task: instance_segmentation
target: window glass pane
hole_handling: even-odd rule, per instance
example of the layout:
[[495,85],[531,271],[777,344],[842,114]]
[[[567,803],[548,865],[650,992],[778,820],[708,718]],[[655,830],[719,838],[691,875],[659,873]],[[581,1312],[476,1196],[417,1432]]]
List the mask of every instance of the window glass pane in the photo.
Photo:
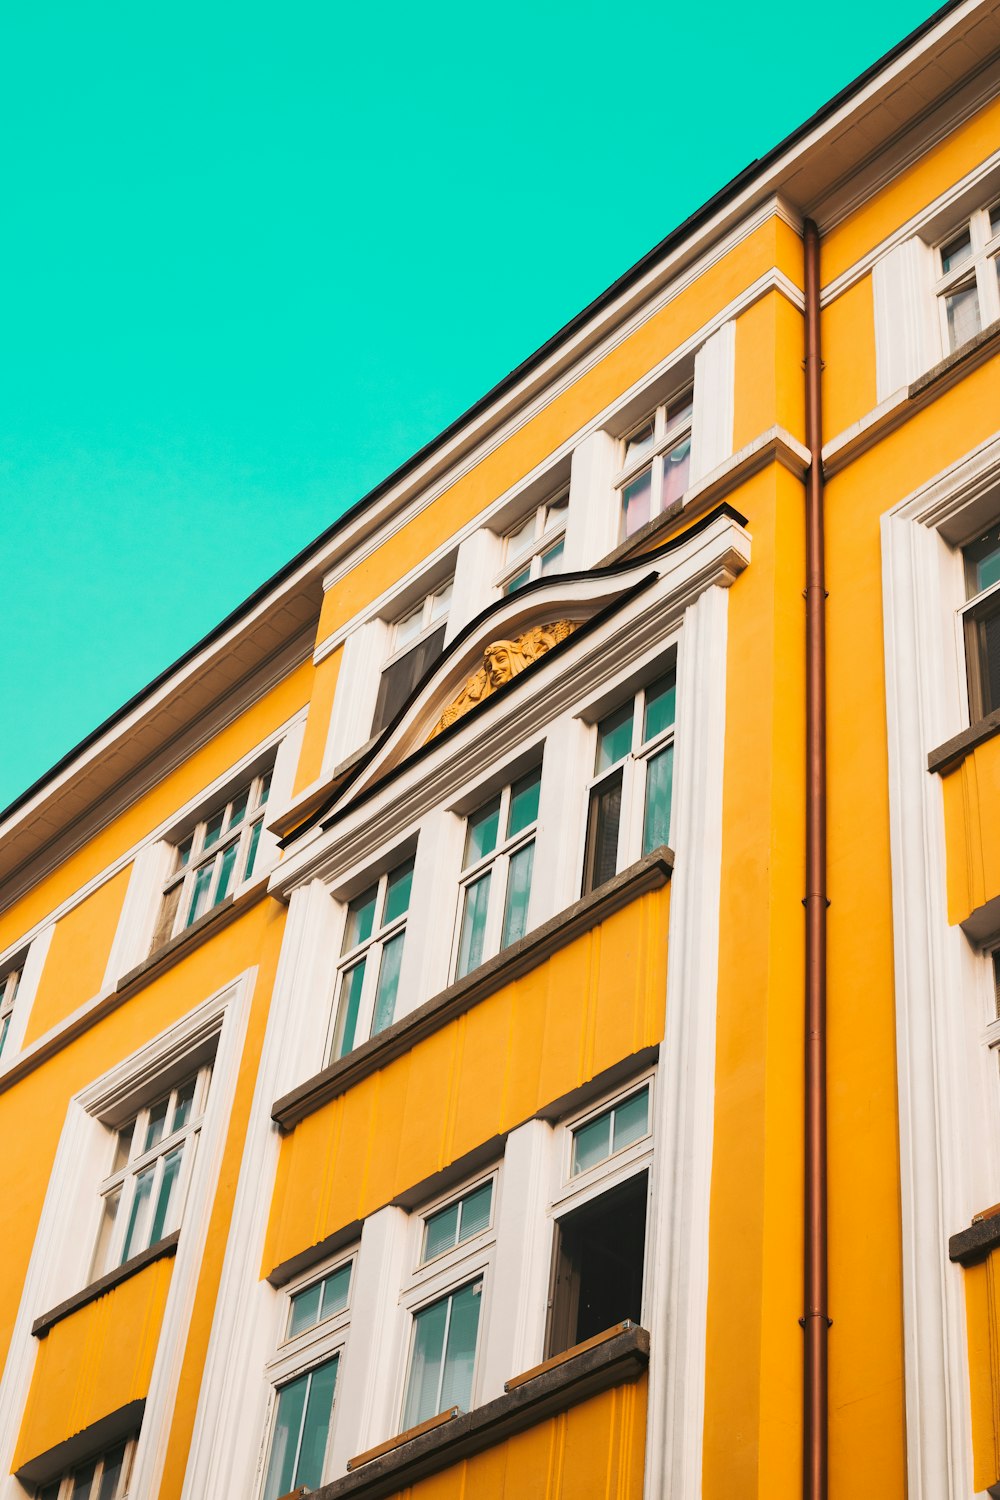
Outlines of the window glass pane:
[[534,510],[527,519],[514,531],[508,535],[506,553],[507,559],[513,561],[533,544],[535,536],[536,524],[536,514]]
[[501,949],[506,948],[523,937],[527,929],[527,920],[533,863],[534,844],[533,840],[513,855],[509,861],[506,903],[501,941]]
[[246,864],[243,874],[243,879],[248,880],[252,876],[263,826],[263,819],[259,819],[251,828],[247,853]]
[[488,872],[465,889],[457,973],[457,977],[461,977],[480,964],[482,957],[492,872]]
[[411,893],[414,862],[411,860],[392,871],[388,878],[385,905],[381,925],[386,925],[405,913],[408,909]]
[[123,1445],[105,1454],[103,1471],[97,1500],[116,1500],[125,1462],[125,1446]]
[[981,327],[977,287],[971,285],[945,297],[949,344],[949,348],[953,350],[959,347],[977,334]]
[[213,899],[213,905],[219,904],[229,892],[240,842],[234,841],[227,846],[222,855],[220,865],[220,875]]
[[61,1486],[61,1480],[56,1480],[36,1492],[36,1500],[57,1500]]
[[237,795],[230,806],[227,822],[227,831],[232,829],[244,819],[249,799],[250,788],[246,787]]
[[352,1267],[349,1263],[335,1271],[322,1282],[323,1294],[322,1317],[327,1318],[343,1310],[348,1304]]
[[625,466],[652,448],[654,441],[654,421],[649,421],[629,437],[626,441],[624,462]]
[[155,1167],[149,1167],[137,1175],[131,1211],[126,1235],[121,1256],[121,1263],[148,1246],[149,1241],[146,1237],[146,1224],[148,1220],[148,1207],[153,1185]]
[[192,849],[193,837],[189,836],[183,843],[178,846],[177,854],[178,856],[177,868],[181,869],[186,867],[189,861]]
[[305,1486],[309,1489],[318,1488],[322,1483],[323,1465],[329,1432],[339,1359],[335,1358],[313,1370],[307,1399],[300,1454],[293,1482],[294,1486]]
[[71,1500],[90,1500],[92,1487],[96,1469],[96,1462],[91,1462],[75,1472],[73,1476],[73,1484],[71,1494]]
[[159,1193],[149,1239],[149,1244],[156,1244],[167,1233],[171,1232],[174,1226],[172,1211],[183,1153],[183,1147],[168,1154],[165,1158]]
[[177,1090],[171,1131],[175,1132],[183,1127],[190,1120],[197,1079],[195,1078],[190,1079]]
[[458,1243],[458,1232],[460,1205],[455,1202],[428,1217],[425,1224],[422,1261],[425,1262],[453,1247]]
[[620,771],[591,791],[585,864],[585,891],[594,890],[613,877],[617,870],[619,828],[621,811],[622,775]]
[[423,600],[417,607],[396,623],[393,640],[393,650],[398,650],[418,636],[423,628]]
[[611,1112],[607,1111],[574,1131],[572,1174],[576,1174],[586,1170],[607,1158],[611,1152]]
[[537,769],[512,785],[508,815],[506,836],[510,838],[536,821],[538,813],[541,770]]
[[453,580],[448,583],[431,597],[430,614],[430,622],[442,619],[448,613],[453,593]]
[[498,796],[472,814],[468,818],[463,869],[495,850],[498,838],[500,797]]
[[376,734],[398,714],[418,683],[434,664],[441,653],[446,626],[442,622],[408,652],[383,670],[371,732]]
[[660,507],[661,511],[680,498],[688,487],[690,467],[691,440],[688,436],[663,456],[663,480]]
[[164,1135],[166,1118],[169,1104],[169,1096],[158,1101],[150,1108],[142,1151],[148,1151],[158,1144]]
[[347,952],[370,937],[373,930],[376,900],[378,888],[376,884],[350,902],[345,930],[342,952]]
[[651,513],[652,469],[647,469],[633,481],[622,489],[623,536],[627,539],[649,520]]
[[970,259],[972,254],[971,232],[967,229],[943,246],[941,250],[942,273],[946,274]]
[[564,552],[565,542],[561,539],[541,554],[541,563],[540,570],[542,575],[547,575],[557,571]]
[[459,1240],[463,1241],[487,1228],[490,1222],[493,1185],[492,1180],[480,1186],[461,1200],[461,1223]]
[[263,1500],[277,1500],[293,1488],[293,1478],[302,1426],[309,1375],[304,1375],[282,1388],[278,1394],[273,1434]]
[[546,510],[544,525],[545,531],[564,521],[568,512],[569,498],[568,493],[548,503]]
[[115,1154],[111,1170],[113,1173],[121,1169],[128,1161],[131,1153],[132,1140],[135,1129],[135,1121],[131,1123],[119,1131],[116,1139]]
[[441,1408],[439,1401],[445,1335],[447,1326],[450,1298],[444,1298],[417,1313],[414,1318],[413,1348],[403,1420],[403,1430],[415,1425],[438,1413]]
[[480,1281],[453,1293],[451,1317],[448,1333],[444,1372],[438,1411],[456,1404],[462,1411],[470,1409],[479,1318],[482,1296],[482,1282]]
[[669,843],[672,779],[673,745],[668,745],[665,749],[649,759],[647,763],[642,853],[646,854],[655,848]]
[[92,1266],[92,1274],[94,1278],[101,1276],[110,1268],[110,1249],[121,1196],[121,1188],[118,1187],[104,1197],[101,1214],[101,1218]]
[[225,813],[224,807],[208,819],[206,825],[203,848],[208,849],[217,841],[222,831]]
[[689,391],[669,406],[667,413],[666,424],[668,430],[676,425],[691,419],[693,411],[693,397]]
[[993,528],[977,541],[964,549],[967,568],[967,596],[972,597],[990,587],[1000,579],[1000,528]]
[[400,932],[383,945],[372,1027],[373,1036],[385,1029],[393,1020],[403,952],[405,932]]
[[505,595],[509,595],[529,582],[531,577],[530,566],[521,570],[504,585],[503,591]]
[[363,988],[366,958],[344,972],[341,984],[337,1029],[334,1048],[334,1057],[338,1058],[347,1054],[354,1048],[358,1017]]
[[1000,707],[1000,609],[979,622],[980,656],[980,681],[982,700],[982,711],[985,716]]
[[598,774],[624,758],[631,749],[633,724],[633,703],[630,699],[625,705],[599,722],[595,766],[595,773]]
[[210,863],[196,870],[190,905],[186,925],[190,925],[208,909],[209,892],[215,868],[214,863]]
[[613,1138],[613,1150],[618,1151],[646,1135],[648,1131],[648,1089],[645,1088],[616,1106],[614,1113]]
[[319,1282],[295,1295],[290,1299],[290,1311],[286,1337],[292,1339],[320,1321],[323,1292],[323,1283]]
[[675,673],[671,672],[650,685],[645,692],[643,731],[643,743],[647,742],[672,725],[675,719],[676,685]]
[[255,803],[258,808],[266,804],[269,796],[272,780],[273,773],[269,770],[261,779]]
[[6,1040],[11,1018],[11,1012],[8,1012],[0,1018],[0,1055],[2,1055],[4,1045]]

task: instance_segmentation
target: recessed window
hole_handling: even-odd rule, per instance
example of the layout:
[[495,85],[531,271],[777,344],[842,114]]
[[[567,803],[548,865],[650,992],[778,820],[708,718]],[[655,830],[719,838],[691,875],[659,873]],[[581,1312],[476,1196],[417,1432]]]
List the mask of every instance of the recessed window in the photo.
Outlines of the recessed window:
[[462,977],[486,959],[521,938],[527,929],[540,790],[540,767],[508,786],[477,808],[467,819],[460,901],[460,919],[455,977]]
[[388,872],[349,903],[338,975],[332,1058],[343,1057],[363,1041],[385,1029],[394,1018],[402,961],[414,866],[412,858]]
[[20,965],[7,969],[0,978],[0,1056],[2,1056],[13,1013],[22,971]]
[[127,1494],[130,1471],[134,1454],[135,1442],[129,1441],[109,1449],[104,1453],[85,1462],[58,1478],[38,1488],[35,1492],[36,1500],[120,1500]]
[[111,1171],[100,1187],[101,1207],[99,1230],[92,1269],[94,1279],[157,1243],[179,1227],[207,1099],[211,1070],[207,1065],[150,1104],[115,1132]]
[[439,589],[427,594],[422,600],[394,622],[391,628],[390,654],[382,672],[371,733],[375,735],[394,719],[421,680],[441,654],[454,583],[450,581]]
[[1000,527],[995,527],[964,549],[967,603],[963,608],[970,714],[973,724],[1000,706]]
[[491,1226],[493,1183],[492,1178],[455,1201],[427,1216],[424,1225],[421,1265],[463,1243]]
[[262,1500],[277,1500],[302,1486],[310,1490],[318,1488],[322,1482],[339,1367],[339,1353],[278,1387],[265,1482]]
[[587,1171],[649,1134],[649,1089],[645,1087],[575,1128],[572,1133],[572,1175]]
[[414,1314],[402,1427],[404,1431],[453,1406],[467,1411],[471,1404],[484,1278],[478,1278],[438,1299]]
[[529,582],[562,570],[569,496],[565,493],[537,507],[504,538],[504,570],[498,583],[504,594],[511,594]]
[[155,948],[211,910],[253,875],[271,783],[271,773],[270,768],[242,785],[236,793],[215,807],[176,848],[173,872],[166,883],[153,944]]
[[556,1222],[552,1296],[546,1356],[552,1357],[628,1319],[641,1323],[643,1294],[646,1212],[648,1186],[647,1174],[643,1172],[560,1217]]
[[691,429],[693,406],[692,395],[689,391],[659,407],[623,441],[623,466],[616,480],[620,512],[620,538],[625,540],[683,496],[690,482]]
[[673,669],[633,695],[597,724],[594,776],[590,786],[583,889],[585,894],[605,883],[629,861],[669,841],[672,787],[673,742],[676,701],[676,675]]
[[293,1339],[345,1310],[348,1306],[352,1275],[352,1262],[338,1268],[290,1297],[289,1314],[286,1335],[287,1340]]
[[937,248],[939,276],[937,292],[946,346],[949,351],[959,348],[1000,316],[1000,203],[975,211],[967,222]]

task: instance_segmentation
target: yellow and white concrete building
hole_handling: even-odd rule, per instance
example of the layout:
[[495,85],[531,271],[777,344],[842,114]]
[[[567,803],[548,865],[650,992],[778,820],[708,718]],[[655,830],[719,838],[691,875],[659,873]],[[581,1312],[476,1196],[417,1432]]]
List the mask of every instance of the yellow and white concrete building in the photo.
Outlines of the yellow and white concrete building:
[[[797,1495],[955,1500],[1000,1491],[1000,835],[1000,15],[980,0],[954,2],[713,199],[437,439],[421,450],[0,815],[0,1198],[4,1241],[0,1296],[0,1500],[274,1500],[306,1490],[326,1499],[779,1500]],[[806,1084],[808,984],[825,982],[826,1093]],[[807,500],[822,497],[826,579],[807,573]],[[807,887],[807,829],[821,826],[825,790],[825,888]],[[805,899],[826,910],[826,947],[806,954]],[[825,600],[825,638],[807,635],[806,585]],[[806,1262],[829,1267],[820,1293],[804,1278]],[[805,1375],[810,1338],[829,1382]],[[817,681],[827,718],[806,720]]]

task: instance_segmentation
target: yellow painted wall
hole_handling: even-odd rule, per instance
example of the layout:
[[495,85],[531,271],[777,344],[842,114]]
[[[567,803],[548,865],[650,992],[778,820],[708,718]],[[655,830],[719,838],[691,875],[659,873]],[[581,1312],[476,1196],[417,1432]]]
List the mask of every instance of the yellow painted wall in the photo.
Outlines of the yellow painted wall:
[[640,1500],[643,1494],[643,1481],[647,1380],[644,1375],[638,1381],[606,1391],[450,1468],[395,1493],[399,1500],[521,1500]]
[[358,1218],[364,1217],[475,1147],[508,1130],[616,1062],[660,1040],[663,1034],[669,886],[641,897],[391,1063],[300,1123],[283,1142],[262,1273]]
[[734,414],[734,451],[738,450],[772,426],[779,425],[800,441],[804,441],[804,401],[801,365],[804,333],[802,314],[782,293],[773,292],[758,301],[736,320],[736,364]]
[[1000,1480],[1000,1284],[1000,1252],[995,1251],[983,1261],[967,1268],[964,1273],[970,1379],[974,1482],[977,1493]]
[[156,1262],[53,1327],[40,1342],[32,1382],[13,1465],[15,1469],[132,1401],[147,1397],[172,1271],[172,1258]]
[[945,818],[948,912],[951,923],[962,922],[988,901],[1000,895],[1000,842],[996,836],[1000,823],[1000,739],[994,738],[978,746],[952,771],[941,778]]
[[342,656],[342,647],[324,659],[315,669],[306,725],[294,787],[296,795],[320,777],[328,735],[332,708]]
[[25,1039],[26,1046],[61,1021],[100,991],[132,869],[129,864],[57,922],[47,954],[30,1014]]
[[871,275],[867,275],[858,281],[824,310],[822,324],[824,375],[824,440],[829,441],[866,415],[877,403],[873,288]]

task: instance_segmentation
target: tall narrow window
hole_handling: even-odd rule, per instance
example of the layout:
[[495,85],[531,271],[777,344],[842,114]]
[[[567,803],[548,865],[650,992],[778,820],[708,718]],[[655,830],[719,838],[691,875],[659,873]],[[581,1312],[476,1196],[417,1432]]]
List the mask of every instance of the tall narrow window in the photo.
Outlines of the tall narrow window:
[[970,717],[973,724],[1000,706],[1000,525],[964,549],[967,602],[963,610],[966,647]]
[[211,1070],[207,1065],[143,1109],[116,1132],[111,1172],[100,1187],[101,1209],[98,1236],[92,1267],[94,1279],[157,1243],[179,1227],[207,1099]]
[[498,582],[504,594],[511,594],[531,581],[561,570],[565,544],[565,533],[569,499],[568,493],[564,493],[532,510],[526,518],[504,538],[504,568]]
[[123,1500],[128,1491],[130,1471],[134,1455],[135,1441],[119,1444],[103,1453],[80,1464],[60,1477],[40,1486],[34,1493],[37,1500]]
[[620,511],[620,538],[625,540],[681,497],[688,487],[690,471],[691,427],[693,407],[692,394],[688,392],[661,406],[623,441],[623,466],[616,480]]
[[7,970],[0,978],[0,1057],[2,1057],[12,1017],[21,975],[21,967],[18,965]]
[[583,885],[584,894],[604,884],[628,862],[669,841],[676,689],[676,673],[672,670],[638,692],[598,723],[594,775],[590,788]]
[[642,1313],[647,1187],[645,1171],[557,1219],[555,1257],[547,1355],[551,1357],[606,1330],[627,1319],[639,1324]]
[[541,775],[540,767],[498,792],[468,817],[460,898],[460,916],[455,977],[462,977],[488,957],[518,941],[527,930]]
[[441,654],[453,587],[450,580],[446,585],[426,596],[420,603],[394,622],[392,629],[391,654],[382,671],[371,733],[376,736],[396,716],[419,682]]
[[343,1057],[366,1039],[385,1029],[394,1018],[401,969],[414,866],[412,858],[391,870],[349,903],[338,976],[332,1059]]
[[976,210],[962,227],[937,248],[940,275],[937,292],[946,348],[950,351],[960,347],[978,334],[984,327],[1000,318],[1000,202],[991,207]]
[[301,1486],[314,1490],[322,1483],[324,1463],[330,1428],[339,1364],[339,1354],[313,1368],[282,1386],[278,1391],[263,1500],[278,1500]]
[[243,785],[232,797],[212,810],[176,848],[174,868],[166,883],[153,944],[154,949],[215,907],[254,873],[271,782],[270,768]]
[[418,1311],[413,1317],[413,1331],[402,1426],[406,1430],[453,1406],[467,1411],[471,1403],[483,1286],[483,1281],[480,1277]]

